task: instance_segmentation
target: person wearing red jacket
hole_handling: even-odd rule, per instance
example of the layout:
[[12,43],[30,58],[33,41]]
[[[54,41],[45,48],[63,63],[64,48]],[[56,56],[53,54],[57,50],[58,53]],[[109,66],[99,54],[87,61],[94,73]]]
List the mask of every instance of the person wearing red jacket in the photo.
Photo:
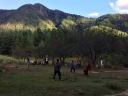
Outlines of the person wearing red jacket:
[[91,70],[91,65],[89,61],[88,64],[85,65],[84,70],[84,75],[88,75],[88,71]]

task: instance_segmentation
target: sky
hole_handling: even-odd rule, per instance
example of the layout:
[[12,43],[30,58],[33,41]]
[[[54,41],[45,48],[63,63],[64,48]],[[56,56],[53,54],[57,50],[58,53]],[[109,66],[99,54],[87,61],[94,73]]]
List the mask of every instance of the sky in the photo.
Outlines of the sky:
[[67,13],[75,14],[87,17],[97,17],[107,14],[113,14],[117,13],[124,14],[128,14],[128,0],[0,0],[0,9],[16,9],[25,4],[31,4],[40,3],[47,7],[48,8],[55,10],[53,9],[55,9],[63,11]]

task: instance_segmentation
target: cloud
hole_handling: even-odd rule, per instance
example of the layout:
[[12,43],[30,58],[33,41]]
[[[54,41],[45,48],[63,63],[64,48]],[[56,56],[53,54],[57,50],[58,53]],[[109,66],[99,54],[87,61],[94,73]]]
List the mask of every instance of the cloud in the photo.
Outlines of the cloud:
[[114,4],[115,3],[111,2],[108,4],[113,8],[114,8]]
[[99,13],[98,12],[94,12],[87,15],[90,17],[98,17],[99,15]]
[[123,14],[128,14],[128,0],[117,0],[114,2],[110,2],[109,5],[117,12]]

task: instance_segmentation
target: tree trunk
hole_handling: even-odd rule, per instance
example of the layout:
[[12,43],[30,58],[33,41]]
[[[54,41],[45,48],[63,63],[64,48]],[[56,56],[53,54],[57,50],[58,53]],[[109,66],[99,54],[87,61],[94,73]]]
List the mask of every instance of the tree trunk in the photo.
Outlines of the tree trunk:
[[55,59],[53,55],[52,60],[52,64],[53,66],[55,62],[54,58]]

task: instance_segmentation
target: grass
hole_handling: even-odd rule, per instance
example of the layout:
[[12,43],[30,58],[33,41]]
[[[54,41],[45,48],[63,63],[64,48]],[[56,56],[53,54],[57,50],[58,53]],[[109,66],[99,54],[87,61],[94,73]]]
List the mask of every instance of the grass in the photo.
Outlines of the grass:
[[16,60],[15,58],[3,55],[0,55],[0,63],[7,62],[17,62],[17,58]]
[[[0,73],[0,96],[66,96],[102,96],[106,94],[110,94],[114,92],[118,92],[128,88],[128,76],[123,77],[122,74],[124,74],[123,72],[116,74],[118,73],[106,73],[102,72],[98,74],[93,74],[91,72],[89,76],[84,76],[81,72],[77,72],[81,70],[79,70],[78,69],[76,73],[70,73],[68,68],[66,67],[62,67],[62,81],[59,81],[57,77],[56,80],[54,80],[52,79],[53,71],[53,66],[34,65],[30,66],[30,70],[28,71],[25,66],[21,68],[19,64],[18,68],[11,70],[10,70],[6,72]],[[125,75],[128,75],[128,71],[127,74],[125,71]]]
[[[8,70],[8,66],[15,67],[17,66],[15,65],[22,63],[23,65],[23,59],[22,61],[17,59],[16,58],[4,55],[0,55],[0,72],[4,72],[4,71]],[[10,69],[10,68],[9,67],[9,69]]]

